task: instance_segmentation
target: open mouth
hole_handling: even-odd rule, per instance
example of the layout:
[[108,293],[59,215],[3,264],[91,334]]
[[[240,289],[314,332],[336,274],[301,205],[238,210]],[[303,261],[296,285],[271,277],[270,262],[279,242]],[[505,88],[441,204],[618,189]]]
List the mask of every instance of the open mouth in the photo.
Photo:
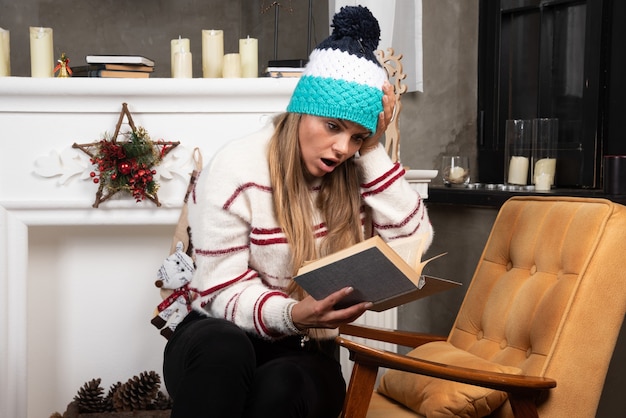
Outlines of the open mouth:
[[334,167],[337,163],[334,161],[329,159],[323,158],[321,160],[326,166],[330,167]]

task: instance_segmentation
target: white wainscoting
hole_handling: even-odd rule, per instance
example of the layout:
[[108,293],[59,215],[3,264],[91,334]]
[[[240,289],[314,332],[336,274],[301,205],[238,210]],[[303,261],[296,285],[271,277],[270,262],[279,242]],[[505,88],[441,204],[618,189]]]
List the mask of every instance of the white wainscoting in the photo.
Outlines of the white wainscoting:
[[[45,79],[10,77],[0,80],[0,416],[10,418],[41,418],[64,410],[81,386],[92,378],[101,378],[104,388],[150,369],[160,373],[164,340],[149,322],[159,297],[153,283],[156,270],[169,250],[170,240],[191,169],[191,153],[195,146],[201,149],[205,163],[225,142],[256,130],[269,121],[272,115],[284,110],[297,80],[291,79]],[[161,208],[148,201],[137,204],[133,199],[119,195],[93,208],[97,186],[89,179],[89,158],[71,144],[93,142],[114,131],[123,103],[127,103],[135,125],[144,127],[153,139],[182,142],[158,167]],[[361,322],[379,326],[396,327],[395,310],[381,315],[367,315]]]

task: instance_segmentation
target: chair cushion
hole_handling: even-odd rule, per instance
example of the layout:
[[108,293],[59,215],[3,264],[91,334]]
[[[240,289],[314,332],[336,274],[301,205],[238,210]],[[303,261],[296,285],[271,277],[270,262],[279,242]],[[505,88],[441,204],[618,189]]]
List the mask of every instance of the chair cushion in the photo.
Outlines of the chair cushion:
[[[408,407],[418,413],[430,417],[482,417],[488,415],[502,404],[506,398],[506,393],[486,388],[393,370],[387,370],[382,377],[378,391]],[[435,362],[487,371],[515,374],[521,374],[521,369],[514,367],[501,365],[484,359],[457,348],[447,342],[442,341],[425,344],[416,348],[406,355]]]

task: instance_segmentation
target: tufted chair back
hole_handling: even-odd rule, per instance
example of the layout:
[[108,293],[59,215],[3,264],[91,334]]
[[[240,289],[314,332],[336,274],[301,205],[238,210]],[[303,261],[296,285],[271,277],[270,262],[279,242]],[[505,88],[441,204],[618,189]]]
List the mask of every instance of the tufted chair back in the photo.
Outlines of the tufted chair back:
[[[602,199],[515,197],[504,204],[499,213],[447,342],[459,348],[491,361],[520,368],[524,374],[549,377],[557,381],[557,386],[548,392],[547,397],[538,407],[539,416],[560,417],[594,417],[599,400],[606,373],[626,310],[626,207]],[[507,401],[494,415],[499,417],[513,416]]]

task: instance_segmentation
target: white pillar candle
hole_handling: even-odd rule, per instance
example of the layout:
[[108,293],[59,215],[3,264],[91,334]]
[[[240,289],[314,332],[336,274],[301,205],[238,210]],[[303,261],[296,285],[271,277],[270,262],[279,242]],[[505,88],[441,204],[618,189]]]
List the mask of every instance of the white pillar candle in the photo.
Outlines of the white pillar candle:
[[241,62],[241,67],[242,77],[247,78],[254,78],[258,77],[258,39],[247,37],[247,38],[239,40],[239,50]]
[[534,166],[533,177],[534,175],[534,182],[537,183],[537,177],[543,176],[547,178],[549,182],[549,186],[552,186],[554,184],[554,180],[556,168],[556,158],[544,158],[537,161]]
[[546,173],[543,173],[536,176],[535,176],[534,180],[535,186],[535,190],[540,191],[546,191],[551,189],[551,182],[550,175]]
[[240,54],[236,53],[232,53],[224,55],[223,60],[223,78],[239,78],[242,76],[242,72]]
[[527,183],[528,170],[529,164],[529,160],[527,157],[517,156],[513,156],[510,160],[509,167],[507,183],[519,185],[526,185]]
[[181,38],[179,35],[179,39],[171,39],[171,77],[175,77],[174,72],[175,60],[175,56],[174,58],[175,53],[184,52],[190,52],[190,42],[188,38]]
[[174,54],[174,65],[173,78],[192,78],[192,53],[182,51]]
[[222,72],[224,53],[223,30],[202,30],[202,55],[203,77],[208,78],[218,78],[222,76]]
[[30,45],[31,67],[31,77],[53,77],[55,62],[53,55],[53,31],[51,28],[39,27],[30,27]]
[[11,76],[10,63],[10,32],[0,27],[0,76]]

